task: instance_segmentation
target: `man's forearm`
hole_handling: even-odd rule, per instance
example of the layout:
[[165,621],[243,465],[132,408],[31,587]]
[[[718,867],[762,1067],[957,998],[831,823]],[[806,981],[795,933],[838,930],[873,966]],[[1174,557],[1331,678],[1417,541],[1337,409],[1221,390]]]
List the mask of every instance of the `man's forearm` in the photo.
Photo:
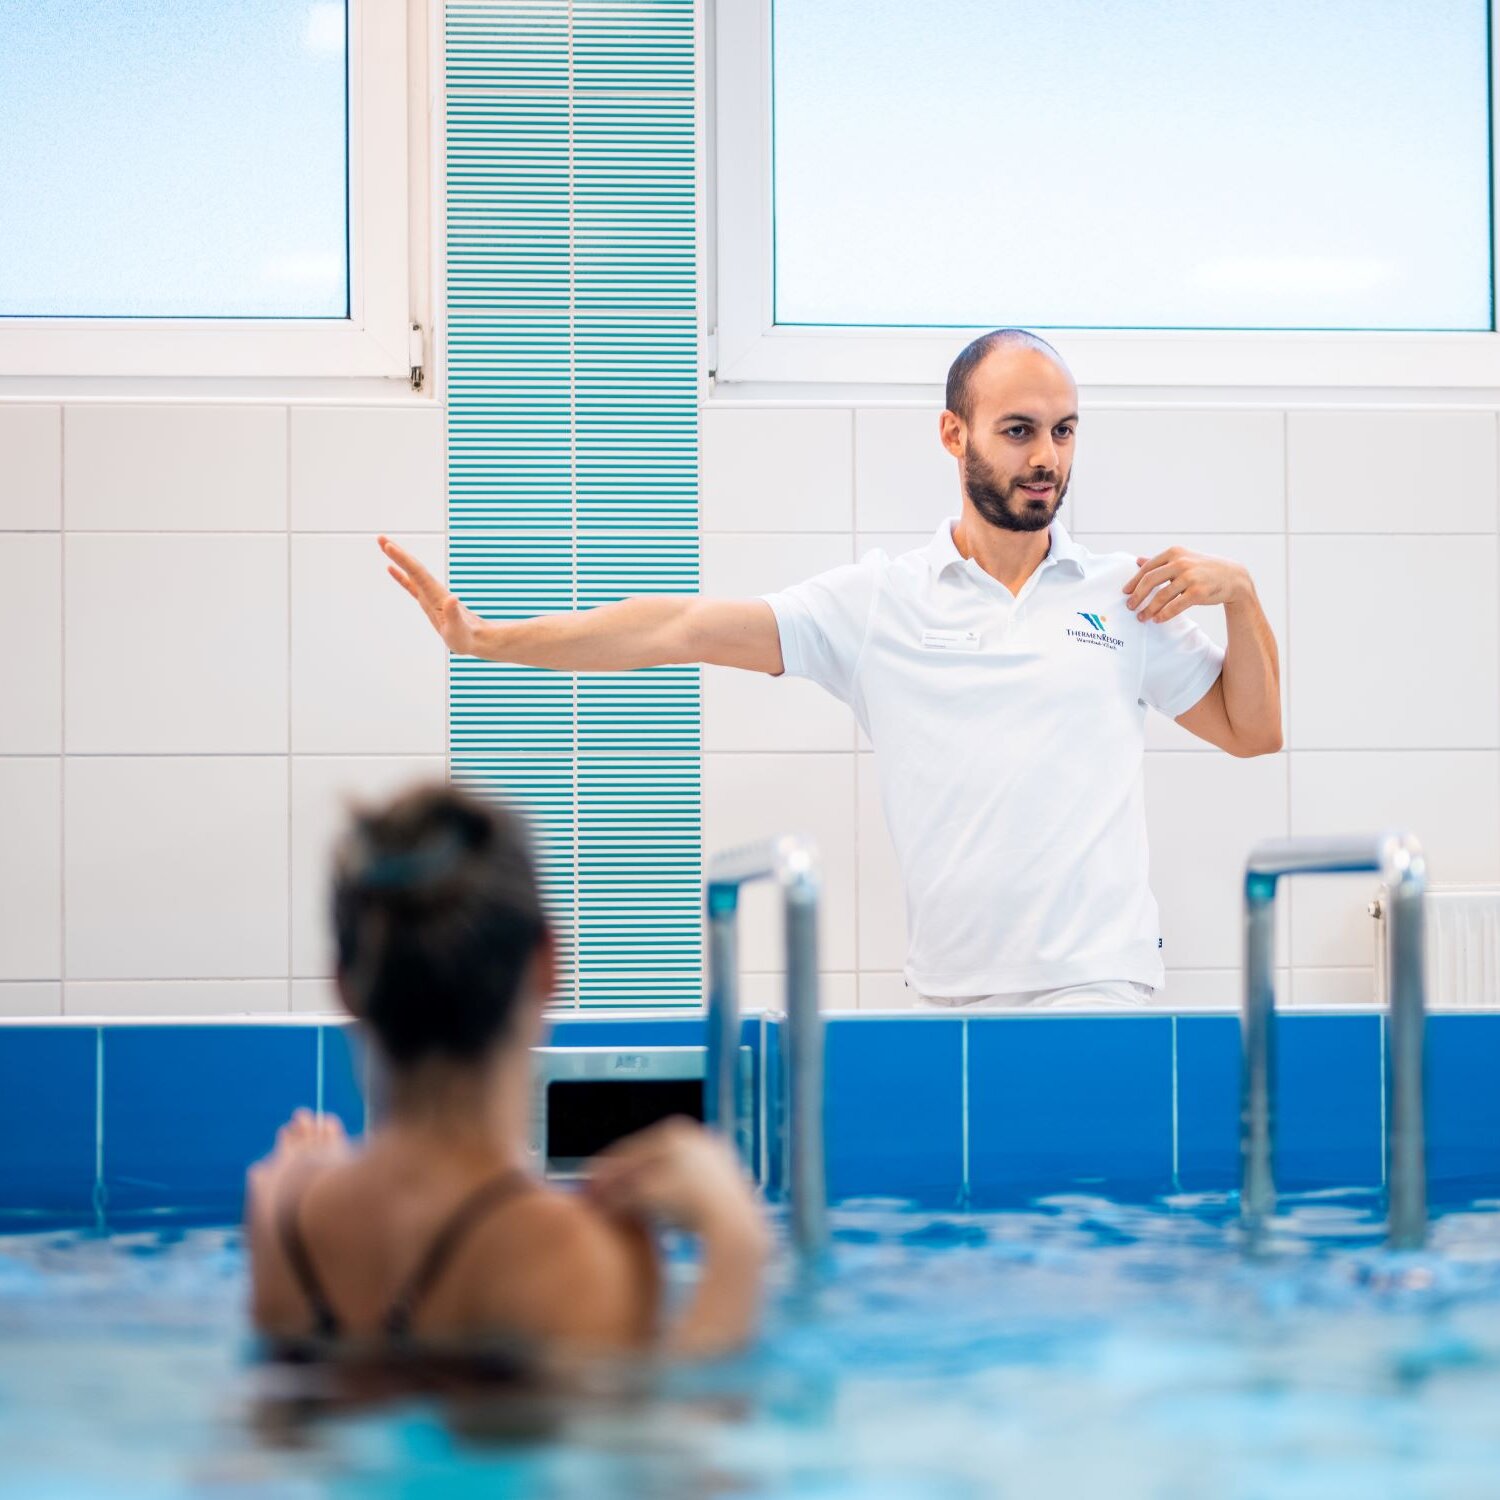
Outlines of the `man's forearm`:
[[1247,744],[1275,751],[1282,745],[1279,678],[1279,657],[1274,635],[1253,588],[1248,582],[1244,594],[1226,603],[1227,641],[1222,677],[1225,712],[1237,736]]
[[695,600],[686,596],[642,596],[584,611],[544,616],[513,622],[486,621],[477,629],[474,656],[494,661],[533,666],[567,672],[629,670],[683,660],[683,622]]

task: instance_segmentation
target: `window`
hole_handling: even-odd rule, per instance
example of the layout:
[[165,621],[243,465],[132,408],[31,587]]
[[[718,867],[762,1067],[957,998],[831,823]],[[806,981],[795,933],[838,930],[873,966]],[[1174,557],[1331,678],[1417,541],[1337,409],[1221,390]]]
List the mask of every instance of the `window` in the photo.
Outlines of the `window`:
[[719,379],[938,380],[965,334],[1006,323],[1056,331],[1083,379],[1100,383],[1381,383],[1500,383],[1494,306],[1489,11],[1485,0],[1088,0],[747,0],[720,10],[717,71]]
[[127,5],[30,0],[0,14],[0,128],[9,212],[0,216],[0,373],[7,375],[408,375],[409,365],[406,18],[404,5],[382,0],[266,0],[226,7],[218,0],[133,0]]

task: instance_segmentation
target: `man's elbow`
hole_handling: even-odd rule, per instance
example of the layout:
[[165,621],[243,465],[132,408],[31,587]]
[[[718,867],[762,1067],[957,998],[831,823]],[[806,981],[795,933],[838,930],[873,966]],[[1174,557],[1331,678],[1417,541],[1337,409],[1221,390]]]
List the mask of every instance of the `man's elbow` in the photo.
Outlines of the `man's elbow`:
[[1231,748],[1231,753],[1238,758],[1251,758],[1278,753],[1283,747],[1283,736],[1279,723],[1270,732],[1254,737],[1237,737]]

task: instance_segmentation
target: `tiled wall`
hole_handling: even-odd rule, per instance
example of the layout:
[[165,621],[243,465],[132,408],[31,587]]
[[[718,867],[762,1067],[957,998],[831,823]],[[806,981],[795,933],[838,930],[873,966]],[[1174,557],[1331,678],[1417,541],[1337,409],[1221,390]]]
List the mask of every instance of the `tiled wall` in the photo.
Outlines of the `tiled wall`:
[[[1423,840],[1435,884],[1500,880],[1500,537],[1497,533],[1497,420],[1493,410],[1117,409],[1090,405],[1085,391],[1066,525],[1090,547],[1154,552],[1176,542],[1248,565],[1281,648],[1286,748],[1275,756],[1236,761],[1152,714],[1145,770],[1154,888],[1162,910],[1170,1003],[1177,1007],[1238,1003],[1241,870],[1248,847],[1266,836],[1404,827]],[[958,504],[957,466],[937,441],[938,407],[740,404],[717,402],[703,409],[703,590],[731,596],[773,589],[881,546],[894,550],[921,545]],[[847,710],[812,686],[707,669],[704,682],[704,828],[708,848],[784,829],[812,831],[824,849],[828,889],[822,939],[825,995],[834,1007],[903,1007],[904,913],[869,753]],[[1292,881],[1281,897],[1280,996],[1296,1005],[1324,1005],[1370,998],[1373,937],[1366,877]],[[778,960],[773,916],[763,900],[747,912],[744,946],[752,999],[776,993]],[[1223,610],[1203,609],[1197,617],[1222,641]]]
[[387,530],[441,570],[446,559],[445,413],[429,404],[0,403],[0,918],[0,1015],[230,1014],[330,1008],[322,894],[327,845],[346,793],[375,793],[418,776],[443,777],[447,751],[447,652],[387,575],[372,538]]

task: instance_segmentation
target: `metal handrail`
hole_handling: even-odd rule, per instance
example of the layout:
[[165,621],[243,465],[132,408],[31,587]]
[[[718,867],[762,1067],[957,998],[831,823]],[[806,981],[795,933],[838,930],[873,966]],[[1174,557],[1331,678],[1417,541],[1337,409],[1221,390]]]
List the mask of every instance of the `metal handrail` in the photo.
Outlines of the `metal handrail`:
[[789,1189],[793,1242],[801,1253],[814,1256],[826,1247],[828,1234],[823,1124],[823,1034],[818,992],[817,917],[820,889],[816,847],[806,839],[784,836],[761,843],[727,850],[709,859],[705,893],[708,928],[708,1038],[704,1101],[705,1121],[733,1141],[738,1129],[738,1100],[734,1064],[738,1044],[739,986],[737,919],[740,886],[761,879],[773,879],[781,889],[785,929],[787,1042],[779,1105],[786,1119],[790,1156]]
[[1426,1235],[1426,1188],[1423,1101],[1423,1049],[1425,1026],[1424,925],[1425,862],[1419,843],[1409,835],[1387,832],[1372,836],[1309,837],[1266,841],[1254,847],[1247,862],[1245,881],[1245,965],[1242,1022],[1242,1221],[1257,1230],[1276,1207],[1272,1167],[1274,1055],[1272,1020],[1275,1012],[1274,971],[1275,900],[1279,878],[1288,875],[1379,871],[1390,891],[1385,972],[1390,1021],[1390,1074],[1385,1142],[1390,1244],[1393,1248],[1419,1248]]

